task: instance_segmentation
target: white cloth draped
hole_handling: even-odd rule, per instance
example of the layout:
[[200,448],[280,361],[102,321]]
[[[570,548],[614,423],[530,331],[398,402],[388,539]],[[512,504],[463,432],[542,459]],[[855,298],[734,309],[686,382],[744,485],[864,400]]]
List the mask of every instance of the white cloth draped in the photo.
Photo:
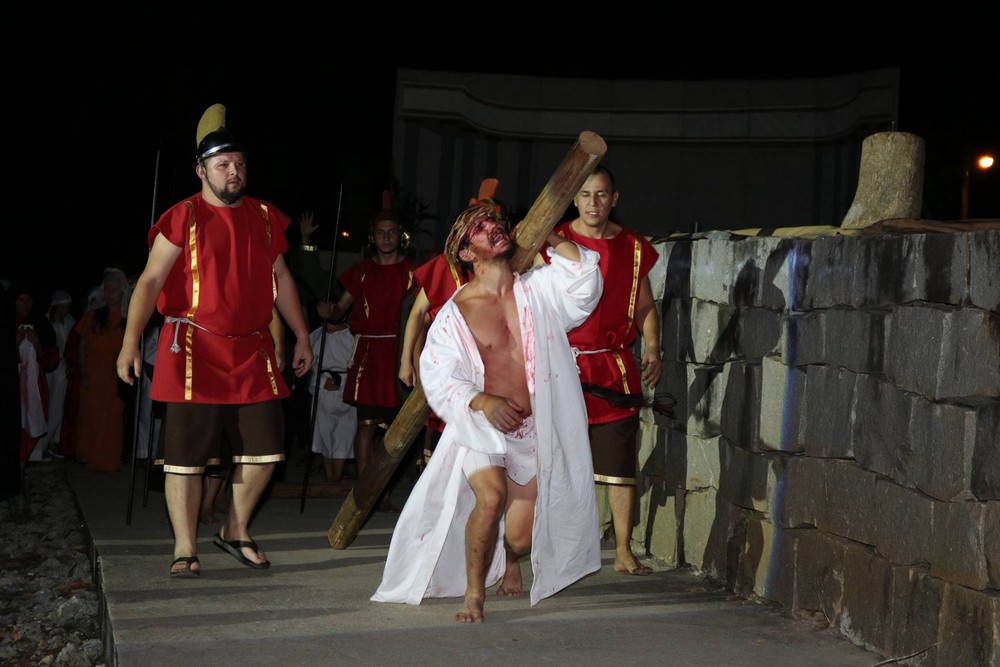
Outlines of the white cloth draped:
[[[601,567],[598,522],[586,412],[580,382],[566,332],[584,321],[600,299],[602,285],[597,254],[581,247],[581,262],[573,262],[553,253],[553,262],[515,277],[514,292],[519,314],[521,335],[537,433],[538,487],[530,561],[533,577],[529,598],[532,606]],[[371,599],[375,601],[419,604],[424,597],[461,597],[466,591],[465,526],[476,500],[461,468],[467,451],[504,453],[506,438],[489,424],[482,413],[468,408],[471,398],[484,388],[484,368],[474,338],[458,307],[451,300],[442,308],[430,328],[420,360],[420,377],[429,405],[447,424],[431,460],[414,487],[396,524],[380,586]],[[504,573],[503,522],[485,586],[494,586]]]

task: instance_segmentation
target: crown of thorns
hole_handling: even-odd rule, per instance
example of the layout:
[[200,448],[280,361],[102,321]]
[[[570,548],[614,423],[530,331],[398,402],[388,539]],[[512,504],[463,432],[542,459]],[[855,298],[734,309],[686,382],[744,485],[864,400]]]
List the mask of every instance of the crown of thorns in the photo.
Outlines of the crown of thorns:
[[468,245],[468,234],[481,220],[489,220],[497,222],[509,228],[509,221],[506,208],[503,204],[493,199],[482,199],[467,208],[458,215],[446,241],[444,251],[446,259],[452,263],[460,263],[459,252]]

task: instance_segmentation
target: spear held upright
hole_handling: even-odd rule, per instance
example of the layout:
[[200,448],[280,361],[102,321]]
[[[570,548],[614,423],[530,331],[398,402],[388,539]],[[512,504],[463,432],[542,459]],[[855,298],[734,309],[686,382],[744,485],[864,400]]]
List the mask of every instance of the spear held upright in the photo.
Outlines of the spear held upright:
[[[320,344],[315,363],[316,368],[310,413],[309,437],[306,446],[305,458],[306,462],[300,504],[300,513],[304,511],[309,477],[311,470],[311,462],[312,444],[315,432],[317,411],[320,394],[320,379],[322,372],[326,341],[326,326],[329,319],[324,317],[320,325],[323,330],[323,334],[320,338]],[[343,184],[341,181],[339,189],[336,218],[331,251],[331,263],[326,294],[326,301],[330,301],[332,293],[336,263],[336,254],[343,194]]]
[[[126,525],[130,525],[133,513],[134,495],[138,449],[139,445],[140,417],[143,400],[143,377],[138,377],[136,383],[134,412],[133,417],[132,450],[130,472],[129,494],[126,513]],[[155,421],[155,415],[151,408],[150,416],[149,435],[147,443],[145,484],[143,498],[143,506],[146,505],[154,455],[152,437]],[[156,208],[159,185],[160,164],[162,148],[162,136],[158,143],[155,161],[153,184],[150,228],[156,223]],[[140,341],[140,357],[145,359],[145,336],[141,336]]]

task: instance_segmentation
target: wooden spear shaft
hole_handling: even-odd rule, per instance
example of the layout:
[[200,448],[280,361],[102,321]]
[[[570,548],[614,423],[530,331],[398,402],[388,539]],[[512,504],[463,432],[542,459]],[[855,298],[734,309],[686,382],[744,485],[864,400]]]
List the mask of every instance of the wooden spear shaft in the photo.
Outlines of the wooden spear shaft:
[[[417,384],[407,398],[383,439],[383,448],[376,448],[371,461],[344,502],[328,533],[328,541],[333,549],[340,550],[347,548],[355,538],[366,518],[383,492],[403,456],[422,428],[430,412],[422,387]],[[594,132],[584,131],[559,165],[518,227],[517,240],[518,248],[511,262],[512,268],[517,272],[525,271],[581,187],[606,153],[606,142]]]

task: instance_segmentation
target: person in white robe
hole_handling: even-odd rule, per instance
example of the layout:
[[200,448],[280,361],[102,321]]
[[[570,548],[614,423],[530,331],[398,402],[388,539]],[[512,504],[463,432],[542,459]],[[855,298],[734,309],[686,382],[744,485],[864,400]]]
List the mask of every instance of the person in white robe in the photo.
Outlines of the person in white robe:
[[[565,333],[583,322],[597,304],[602,288],[598,254],[555,236],[551,264],[513,275],[512,283],[536,437],[536,468],[537,492],[531,526],[530,561],[532,576],[530,600],[531,607],[601,567],[597,512],[584,402],[575,361]],[[428,467],[417,480],[394,529],[380,586],[370,600],[418,605],[424,597],[462,597],[475,584],[467,579],[466,526],[477,500],[464,470],[469,456],[506,454],[508,439],[482,412],[469,406],[483,395],[486,380],[484,363],[471,329],[455,299],[479,279],[482,265],[475,263],[476,279],[461,288],[441,310],[429,330],[420,361],[420,379],[429,405],[447,424]],[[505,520],[502,516],[494,550],[486,565],[485,589],[500,583],[508,564],[505,543]],[[481,605],[478,613],[458,612],[456,621],[482,622]],[[445,249],[454,251],[453,238],[468,210],[460,215]],[[498,587],[498,594],[518,594],[520,581],[514,593]]]
[[49,308],[46,315],[54,330],[59,351],[59,364],[54,370],[46,374],[49,390],[49,400],[47,424],[47,432],[40,440],[33,455],[43,452],[56,458],[64,458],[59,449],[59,444],[65,405],[65,399],[68,383],[65,349],[67,338],[76,321],[70,310],[72,303],[72,296],[66,290],[56,290],[51,296]]
[[[333,482],[341,480],[347,460],[354,458],[354,439],[357,426],[357,407],[344,402],[342,382],[352,357],[355,343],[355,336],[345,323],[328,322],[311,332],[310,337],[314,360],[312,375],[304,379],[315,402],[315,419],[311,451],[322,456],[326,481]],[[318,398],[316,373],[319,373]],[[322,338],[325,329],[325,344]],[[323,348],[320,360],[321,344]]]

